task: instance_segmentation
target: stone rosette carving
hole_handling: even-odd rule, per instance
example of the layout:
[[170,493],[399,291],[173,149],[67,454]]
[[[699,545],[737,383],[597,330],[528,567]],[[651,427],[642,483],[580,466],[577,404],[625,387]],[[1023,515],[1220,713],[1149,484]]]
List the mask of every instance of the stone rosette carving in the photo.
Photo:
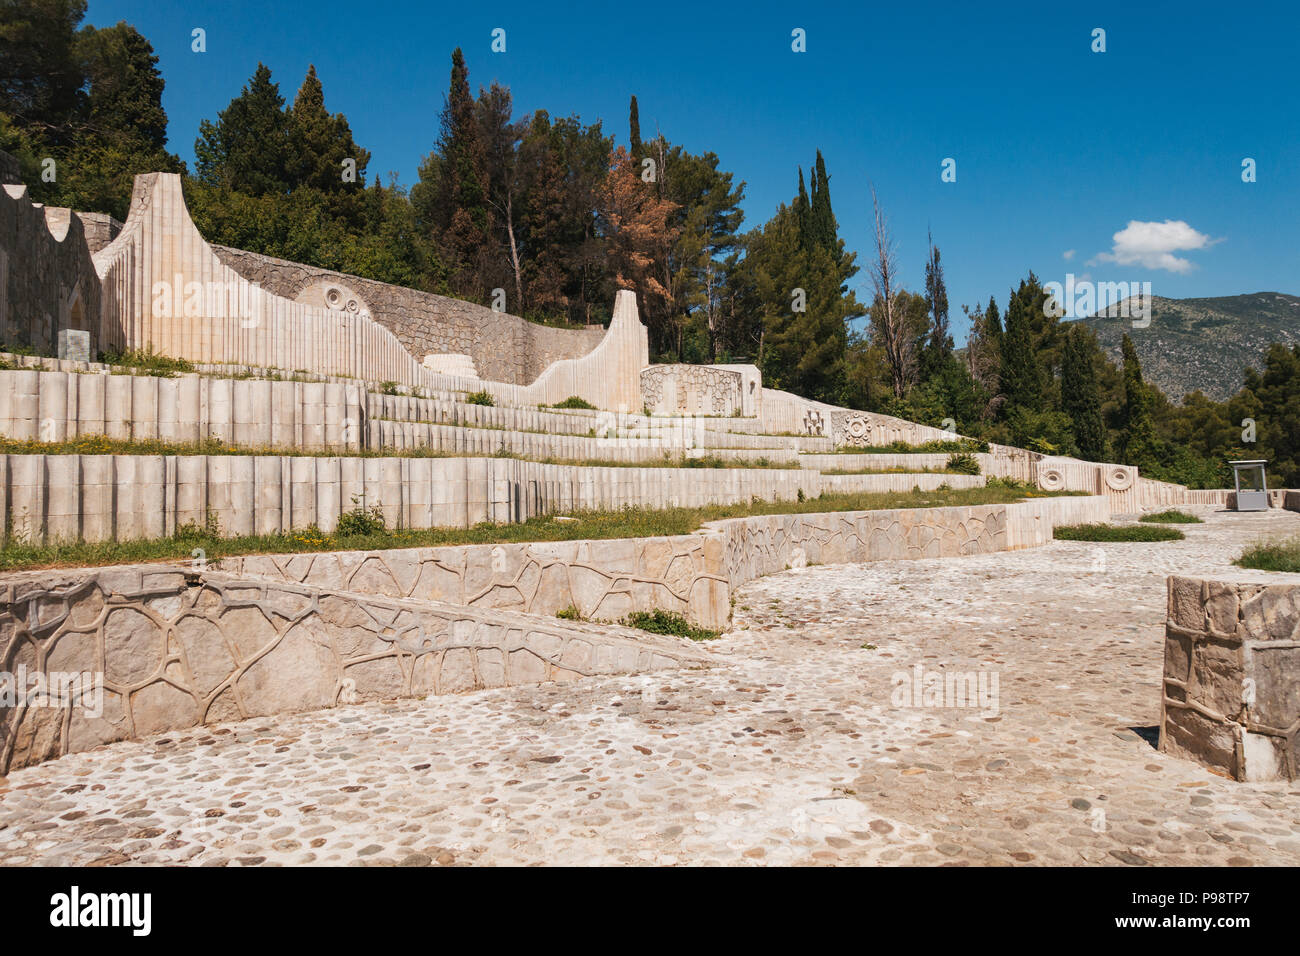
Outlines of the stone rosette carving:
[[1064,490],[1066,483],[1065,473],[1058,467],[1050,466],[1039,469],[1039,487],[1044,490],[1052,491]]
[[1125,491],[1133,485],[1135,477],[1133,469],[1120,466],[1109,466],[1105,472],[1105,480],[1107,487],[1115,491]]
[[871,444],[872,436],[872,423],[865,415],[851,415],[843,418],[840,423],[839,432],[839,444],[856,447],[866,447]]
[[370,316],[370,310],[362,296],[349,286],[332,278],[324,278],[309,282],[297,293],[296,300],[307,304],[323,307],[331,311],[344,312],[351,315]]

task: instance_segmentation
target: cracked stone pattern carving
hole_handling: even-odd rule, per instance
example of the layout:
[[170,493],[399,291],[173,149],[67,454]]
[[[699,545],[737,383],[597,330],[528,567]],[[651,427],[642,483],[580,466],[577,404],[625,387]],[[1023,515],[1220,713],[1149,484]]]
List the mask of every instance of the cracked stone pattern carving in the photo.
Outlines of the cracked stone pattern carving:
[[495,611],[401,600],[213,574],[196,579],[182,572],[129,567],[27,576],[6,586],[0,619],[3,670],[103,674],[103,714],[94,717],[77,705],[0,707],[0,772],[115,741],[210,723],[330,707],[346,701],[455,693],[483,688],[707,664],[707,655],[685,642],[610,625],[597,626]]

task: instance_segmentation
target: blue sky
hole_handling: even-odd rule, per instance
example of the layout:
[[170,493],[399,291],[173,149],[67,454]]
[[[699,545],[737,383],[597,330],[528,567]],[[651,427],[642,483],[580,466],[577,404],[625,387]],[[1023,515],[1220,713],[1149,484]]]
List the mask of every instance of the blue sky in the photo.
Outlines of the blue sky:
[[[1151,281],[1154,295],[1178,298],[1262,291],[1300,292],[1300,130],[1294,50],[1300,17],[1296,3],[926,3],[880,12],[877,4],[527,3],[468,4],[317,2],[129,2],[90,0],[87,22],[104,26],[125,18],[147,36],[161,59],[172,149],[190,163],[200,118],[215,118],[263,60],[290,101],[311,62],[317,66],[329,110],[345,112],[360,143],[372,151],[371,172],[393,170],[408,187],[435,139],[453,47],[464,48],[474,89],[495,79],[512,88],[517,116],[538,108],[595,121],[626,142],[628,98],[638,96],[643,136],[659,130],[694,153],[712,149],[746,186],[746,228],[759,224],[796,191],[796,169],[824,151],[840,233],[865,266],[870,251],[870,185],[874,182],[897,241],[904,282],[921,286],[928,228],[941,250],[958,339],[966,336],[959,305],[999,299],[1031,268],[1045,281],[1087,276],[1096,281]],[[207,53],[191,53],[191,29],[206,29]],[[491,31],[505,28],[507,52],[491,53]],[[792,29],[806,30],[807,53],[791,52]],[[956,159],[956,183],[939,179],[944,158]],[[1242,183],[1242,160],[1256,160],[1257,182]],[[1092,53],[1093,29],[1106,30],[1106,53]],[[870,299],[866,268],[853,280]]]

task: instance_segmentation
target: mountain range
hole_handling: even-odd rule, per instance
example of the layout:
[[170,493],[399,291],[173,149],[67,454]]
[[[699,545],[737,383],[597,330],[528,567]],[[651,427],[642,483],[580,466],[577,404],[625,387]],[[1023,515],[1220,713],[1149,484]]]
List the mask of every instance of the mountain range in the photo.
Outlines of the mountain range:
[[1246,366],[1260,370],[1269,345],[1277,341],[1290,346],[1300,343],[1300,297],[1271,291],[1221,297],[1174,299],[1151,296],[1150,325],[1135,328],[1131,318],[1111,317],[1101,313],[1079,320],[1096,332],[1102,349],[1117,363],[1121,361],[1121,340],[1125,331],[1130,335],[1141,363],[1145,380],[1158,386],[1172,402],[1180,402],[1184,395],[1198,389],[1214,400],[1224,400],[1241,389]]

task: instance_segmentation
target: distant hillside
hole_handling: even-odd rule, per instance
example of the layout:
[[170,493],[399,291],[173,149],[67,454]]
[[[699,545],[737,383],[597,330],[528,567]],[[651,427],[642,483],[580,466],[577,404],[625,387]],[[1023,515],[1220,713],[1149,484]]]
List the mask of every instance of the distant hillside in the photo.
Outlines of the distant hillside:
[[1223,400],[1241,388],[1244,367],[1260,368],[1268,346],[1275,341],[1290,345],[1300,343],[1300,296],[1265,292],[1233,296],[1206,298],[1170,299],[1152,296],[1151,325],[1146,328],[1132,329],[1131,319],[1095,315],[1082,321],[1097,332],[1102,349],[1115,361],[1120,362],[1122,334],[1129,332],[1140,358],[1145,379],[1157,385],[1172,401],[1179,402],[1186,393],[1199,389],[1212,399]]

